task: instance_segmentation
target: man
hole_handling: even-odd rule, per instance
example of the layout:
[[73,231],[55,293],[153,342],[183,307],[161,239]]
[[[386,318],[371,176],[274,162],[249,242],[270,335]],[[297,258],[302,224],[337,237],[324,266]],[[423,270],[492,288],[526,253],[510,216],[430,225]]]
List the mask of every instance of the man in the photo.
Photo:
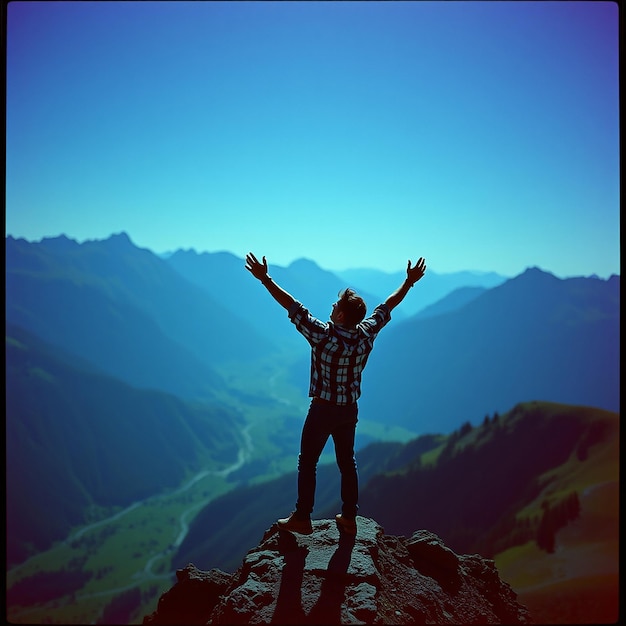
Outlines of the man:
[[314,503],[317,463],[329,436],[333,438],[337,464],[341,474],[342,512],[335,517],[340,531],[355,536],[357,529],[356,522],[358,494],[358,477],[354,449],[354,443],[358,409],[357,402],[361,393],[361,376],[378,332],[391,320],[391,312],[404,298],[410,289],[426,272],[425,260],[421,257],[413,268],[409,259],[407,266],[407,277],[400,287],[381,304],[377,306],[371,316],[366,319],[366,304],[351,288],[342,291],[333,306],[329,321],[325,323],[313,317],[305,307],[268,276],[268,265],[264,255],[261,262],[250,252],[246,257],[246,269],[262,283],[278,303],[288,311],[288,317],[311,346],[311,374],[309,395],[312,399],[302,431],[300,451],[298,459],[298,497],[295,509],[289,517],[277,520],[279,529],[306,534],[312,533],[311,515]]

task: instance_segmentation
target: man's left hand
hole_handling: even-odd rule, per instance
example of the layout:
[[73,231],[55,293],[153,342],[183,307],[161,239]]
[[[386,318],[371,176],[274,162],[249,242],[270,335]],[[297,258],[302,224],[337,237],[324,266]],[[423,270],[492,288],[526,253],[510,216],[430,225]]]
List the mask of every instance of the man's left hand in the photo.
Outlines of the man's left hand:
[[268,267],[267,262],[265,256],[262,257],[262,263],[258,261],[254,254],[250,252],[246,256],[246,269],[252,273],[256,278],[262,281],[267,277]]

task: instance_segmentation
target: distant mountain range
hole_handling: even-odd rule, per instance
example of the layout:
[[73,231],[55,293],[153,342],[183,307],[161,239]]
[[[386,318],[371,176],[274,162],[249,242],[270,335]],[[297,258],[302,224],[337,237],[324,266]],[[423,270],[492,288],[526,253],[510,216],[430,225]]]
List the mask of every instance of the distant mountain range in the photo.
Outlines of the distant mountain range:
[[[198,253],[193,250],[179,250],[166,256],[166,261],[187,279],[203,288],[216,299],[220,299],[224,305],[244,316],[248,313],[248,320],[266,333],[268,322],[273,329],[284,330],[282,319],[277,320],[275,303],[266,297],[258,298],[260,292],[258,287],[246,272],[242,272],[243,260],[228,252]],[[312,260],[302,258],[285,267],[270,265],[269,272],[283,287],[308,307],[312,314],[321,319],[328,319],[332,302],[339,291],[347,287],[353,287],[363,297],[370,310],[383,301],[401,285],[406,275],[402,272],[388,273],[371,269],[358,269],[335,272],[322,269]],[[396,310],[396,318],[401,319],[428,308],[458,289],[487,289],[498,285],[508,279],[495,273],[483,273],[464,271],[447,274],[437,274],[429,270],[420,283],[420,288],[406,298]],[[256,303],[252,311],[243,310],[242,303],[251,299]]]
[[[6,321],[22,327],[42,339],[88,361],[106,373],[139,388],[164,390],[184,398],[212,400],[216,393],[230,393],[221,375],[222,367],[271,359],[289,375],[293,387],[306,396],[309,362],[308,345],[291,325],[285,312],[244,268],[244,261],[229,253],[200,253],[179,250],[165,259],[134,245],[124,232],[103,241],[77,243],[63,236],[35,243],[6,238]],[[490,411],[501,410],[525,398],[619,409],[619,348],[620,276],[560,279],[535,267],[502,283],[501,275],[464,272],[439,276],[429,272],[405,298],[405,303],[422,301],[423,309],[410,317],[394,309],[392,322],[381,333],[365,374],[360,410],[363,419],[407,428],[414,433],[455,428],[462,416],[470,415],[475,423]],[[302,259],[287,267],[269,266],[274,279],[319,317],[327,320],[331,304],[348,279],[371,281],[372,293],[362,292],[368,303],[379,302],[400,284],[402,276],[367,270],[344,272],[341,278],[318,267],[313,261]],[[428,294],[441,296],[435,303]]]
[[[242,319],[265,337],[269,337],[275,346],[283,345],[302,354],[306,353],[306,346],[298,335],[290,331],[290,325],[285,311],[268,295],[266,291],[245,269],[243,260],[229,253],[200,253],[179,250],[167,258],[167,263],[188,280],[201,288],[214,299],[218,301],[234,315]],[[302,259],[294,262],[287,268],[269,265],[269,273],[278,283],[306,305],[313,314],[323,319],[328,319],[331,305],[340,290],[347,286],[337,276],[320,268],[314,262]],[[373,302],[377,298],[365,292],[363,296]]]
[[[490,289],[504,283],[509,278],[493,272],[482,272],[464,271],[449,273],[437,273],[428,268],[426,273],[419,283],[419,289],[414,290],[399,306],[397,311],[410,316],[422,311],[459,289],[476,288]],[[359,292],[361,285],[367,285],[370,290],[377,294],[379,300],[383,300],[401,284],[406,276],[405,272],[388,273],[372,269],[349,269],[336,274]]]
[[562,280],[535,267],[497,287],[487,290],[458,309],[426,318],[414,317],[385,329],[380,335],[364,376],[364,393],[360,408],[362,419],[387,420],[418,432],[437,430],[450,431],[464,417],[477,424],[487,413],[505,410],[523,398],[592,406],[614,411],[619,411],[620,279],[574,278]]
[[[470,414],[474,423],[490,412],[505,409],[521,399],[532,398],[587,405],[617,411],[619,404],[619,321],[620,279],[616,275],[605,281],[596,277],[560,279],[537,268],[531,268],[509,281],[494,273],[482,275],[470,272],[447,275],[427,274],[405,299],[405,303],[420,301],[425,307],[409,317],[395,309],[391,324],[381,332],[364,377],[364,391],[359,408],[364,419],[405,427],[414,432],[455,429],[462,415]],[[309,366],[308,346],[289,324],[285,315],[264,289],[241,273],[242,261],[225,252],[217,255],[178,251],[168,261],[189,280],[205,288],[212,296],[227,292],[226,301],[276,345],[294,347],[294,360],[289,366],[292,384],[306,395]],[[275,279],[323,320],[336,293],[350,278],[368,302],[380,302],[399,285],[404,277],[371,270],[356,270],[342,273],[343,280],[306,260],[297,261],[287,268],[269,267]],[[355,281],[368,280],[377,296],[362,290]],[[441,298],[434,302],[429,299],[435,295]]]
[[[228,253],[177,252],[165,259],[135,245],[123,232],[106,240],[78,243],[62,236],[37,243],[6,237],[7,436],[8,524],[16,539],[12,559],[26,555],[28,541],[39,548],[82,520],[89,505],[120,505],[171,483],[206,460],[216,463],[235,448],[242,416],[222,403],[230,397],[248,405],[251,416],[259,402],[277,403],[268,381],[256,381],[252,392],[231,389],[223,372],[271,361],[305,400],[309,370],[308,345],[290,324],[286,314],[244,267],[244,261]],[[406,302],[421,303],[415,315],[395,309],[392,320],[380,335],[366,371],[359,420],[391,427],[400,425],[415,433],[449,432],[467,419],[477,424],[487,413],[505,410],[523,400],[545,400],[619,410],[619,277],[560,279],[535,268],[507,281],[495,275],[428,275],[408,294]],[[286,267],[269,266],[275,280],[324,320],[339,289],[367,280],[372,292],[361,290],[371,309],[402,283],[402,277],[368,271],[338,276],[303,258]],[[120,471],[118,460],[134,457],[145,459],[145,472],[132,477]],[[159,456],[167,460],[167,476],[150,460]],[[51,509],[44,519],[34,503]]]
[[[524,398],[594,406],[615,411],[619,409],[620,278],[616,275],[605,281],[594,277],[561,279],[537,268],[529,268],[524,273],[493,288],[467,287],[457,289],[412,317],[397,320],[394,312],[392,321],[380,334],[364,375],[363,394],[360,403],[361,419],[403,426],[415,433],[452,430],[465,415],[475,424],[492,411],[502,411]],[[307,353],[290,369],[293,385],[308,378],[309,358]],[[421,282],[412,290],[418,293]]]
[[262,356],[272,349],[271,342],[203,290],[191,284],[166,262],[147,250],[136,248],[126,234],[118,234],[105,241],[92,241],[79,244],[64,237],[45,239],[40,243],[30,243],[8,237],[6,241],[6,320],[32,332],[47,341],[92,362],[105,372],[135,386],[163,390],[188,398],[212,399],[216,387],[224,384],[214,368],[228,359],[240,360]]

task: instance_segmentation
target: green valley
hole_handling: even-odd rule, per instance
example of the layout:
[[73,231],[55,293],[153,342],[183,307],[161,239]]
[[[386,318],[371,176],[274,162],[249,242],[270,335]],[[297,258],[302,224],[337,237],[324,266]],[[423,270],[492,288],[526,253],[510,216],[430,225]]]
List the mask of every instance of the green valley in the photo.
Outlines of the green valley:
[[179,487],[151,497],[120,510],[111,510],[109,515],[88,525],[74,529],[68,538],[10,570],[7,575],[8,617],[14,623],[60,623],[71,624],[94,623],[101,618],[111,602],[129,592],[134,592],[131,612],[125,616],[130,622],[141,623],[142,615],[152,609],[160,594],[172,585],[171,558],[186,535],[189,525],[199,510],[216,497],[234,487],[229,477],[247,463],[252,451],[251,425],[243,429],[243,445],[235,462],[223,470],[205,470],[187,478]]

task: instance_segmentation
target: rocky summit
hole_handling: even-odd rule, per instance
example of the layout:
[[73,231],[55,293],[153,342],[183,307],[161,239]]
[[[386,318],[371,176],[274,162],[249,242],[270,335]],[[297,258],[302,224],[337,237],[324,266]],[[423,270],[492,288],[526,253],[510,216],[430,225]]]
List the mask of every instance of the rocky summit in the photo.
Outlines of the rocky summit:
[[458,555],[446,546],[439,537],[427,531],[416,531],[410,538],[386,535],[382,527],[372,519],[357,517],[358,531],[356,537],[340,533],[333,519],[314,521],[312,535],[300,535],[278,530],[275,524],[267,531],[258,546],[248,552],[240,568],[231,575],[219,570],[201,571],[191,564],[176,572],[177,583],[159,599],[157,611],[144,618],[143,624],[506,624],[530,623],[528,610],[517,602],[516,595],[508,584],[501,580],[493,561],[476,555]]

